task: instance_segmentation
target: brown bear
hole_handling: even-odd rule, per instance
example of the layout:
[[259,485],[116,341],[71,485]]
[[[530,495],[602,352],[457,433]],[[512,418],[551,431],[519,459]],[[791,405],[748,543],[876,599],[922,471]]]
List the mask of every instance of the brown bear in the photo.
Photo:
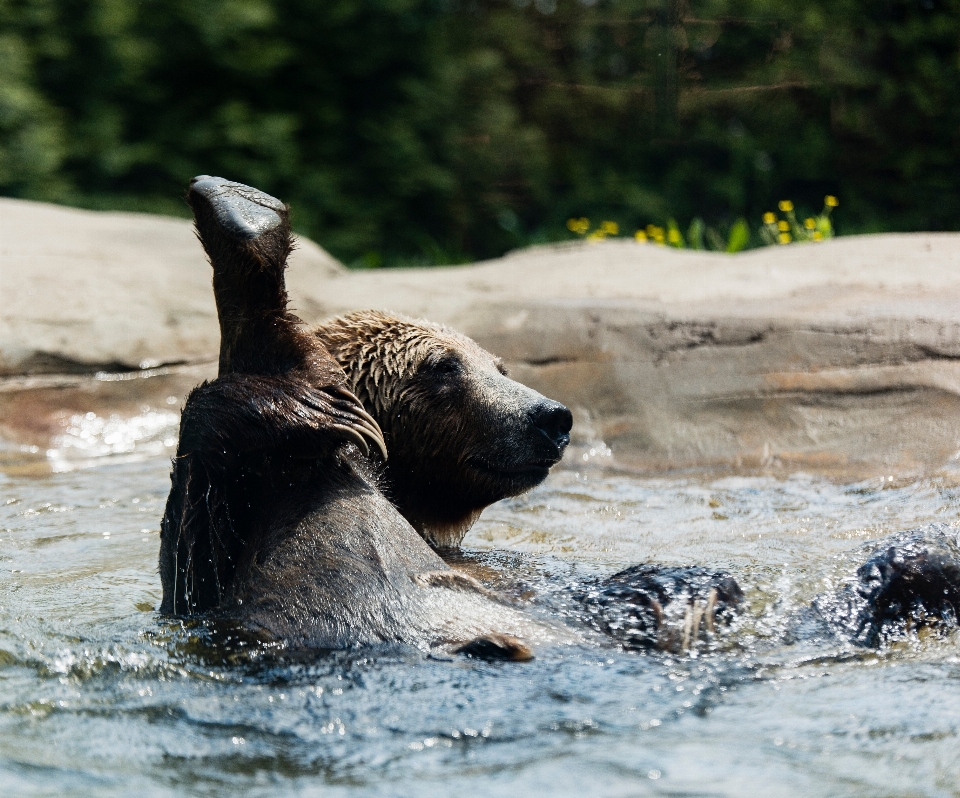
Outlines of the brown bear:
[[214,289],[222,333],[219,377],[194,389],[186,401],[161,534],[160,569],[165,614],[229,616],[264,635],[296,647],[337,648],[383,643],[404,643],[426,650],[439,648],[487,657],[529,658],[528,644],[580,640],[581,635],[511,607],[468,577],[449,568],[385,498],[365,453],[371,446],[384,452],[381,430],[346,386],[346,375],[317,339],[288,313],[283,274],[291,245],[287,208],[275,198],[241,184],[204,176],[192,180],[188,195],[199,236],[212,264]]
[[[453,552],[486,505],[523,492],[542,482],[568,445],[572,419],[569,409],[508,378],[502,361],[462,334],[441,325],[369,309],[326,322],[312,331],[345,370],[348,384],[380,426],[390,454],[382,472],[384,493],[419,533],[446,558],[456,557],[457,568],[470,568],[470,560]],[[581,583],[572,595],[559,596],[559,610],[631,648],[685,649],[702,633],[730,620],[743,595],[731,575],[701,568],[663,568],[639,566],[604,580]],[[540,596],[535,601],[547,605],[552,597]]]
[[[346,371],[349,386],[380,425],[391,455],[384,469],[384,491],[397,508],[429,542],[447,556],[460,542],[485,505],[524,491],[543,480],[569,440],[570,412],[507,378],[501,362],[465,336],[440,325],[377,311],[362,311],[324,323],[312,331]],[[790,636],[837,637],[872,647],[910,627],[933,626],[948,631],[955,628],[960,609],[960,546],[955,535],[935,526],[875,544],[866,561],[841,589],[823,594],[790,625]],[[581,619],[630,648],[686,649],[701,627],[709,631],[730,618],[744,595],[731,575],[694,566],[682,568],[642,565],[581,585],[574,596],[587,612]]]
[[[533,643],[586,641],[592,638],[510,607],[471,578],[447,567],[387,500],[381,487],[438,547],[456,545],[483,506],[538,484],[561,455],[571,427],[566,409],[507,379],[497,360],[463,336],[436,325],[371,312],[345,317],[309,335],[287,311],[283,275],[291,241],[286,206],[262,192],[217,178],[195,178],[189,194],[201,240],[211,260],[222,337],[219,378],[196,389],[186,403],[162,532],[160,560],[164,613],[229,615],[269,636],[293,645],[326,648],[393,642],[522,660],[531,654],[518,635]],[[954,629],[960,602],[960,552],[954,531],[933,527],[895,539],[873,555],[847,587],[819,598],[794,626],[796,636],[836,635],[874,646],[890,631],[935,619]],[[577,597],[586,611],[582,625],[607,633],[627,647],[686,647],[702,622],[708,630],[740,600],[740,589],[729,576],[696,568],[678,569],[638,566],[586,585]],[[382,478],[366,453],[372,444],[386,458],[385,437],[393,451]],[[350,369],[346,375],[323,345],[326,340]],[[682,623],[682,635],[670,634],[670,614]],[[346,386],[353,386],[368,404],[370,415]]]
[[502,361],[459,332],[430,322],[373,310],[352,313],[317,326],[312,332],[347,373],[348,386],[378,423],[390,454],[383,470],[384,491],[404,517],[437,550],[457,548],[482,510],[496,501],[525,492],[545,480],[551,467],[560,461],[569,440],[573,417],[567,408],[508,378]]

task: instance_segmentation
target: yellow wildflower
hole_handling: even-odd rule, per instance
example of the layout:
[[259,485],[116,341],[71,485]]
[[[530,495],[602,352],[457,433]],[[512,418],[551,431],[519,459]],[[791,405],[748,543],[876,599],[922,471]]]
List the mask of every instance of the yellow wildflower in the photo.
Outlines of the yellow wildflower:
[[579,225],[579,219],[569,218],[566,223],[567,228],[572,232],[577,232]]
[[618,235],[619,231],[619,227],[617,223],[612,221],[603,221],[600,228],[605,234],[610,235]]
[[821,232],[817,231],[813,233],[813,240],[816,241],[821,241],[823,240],[823,236]]
[[815,221],[812,217],[808,217],[804,222],[805,229],[811,230],[815,229],[816,225]]
[[777,229],[782,232],[788,232],[790,229],[790,224],[786,221],[782,220],[777,223]]
[[837,197],[831,195],[826,196],[824,201],[826,206],[831,207],[837,207],[839,203]]
[[766,212],[763,216],[763,220],[764,224],[774,224],[776,221],[776,215],[772,212]]
[[792,202],[788,200],[783,200],[779,202],[778,206],[781,211],[786,213],[787,212],[793,211],[794,207]]
[[781,232],[778,237],[779,244],[786,244],[790,243],[792,239],[790,234],[787,232]]
[[587,236],[587,240],[592,241],[598,241],[606,239],[606,233],[599,229],[594,231]]
[[680,242],[681,236],[679,230],[675,229],[670,229],[668,235],[668,239],[671,244],[675,244]]
[[654,238],[656,237],[656,232],[659,228],[652,224],[648,224],[646,228],[646,232],[649,237]]
[[637,230],[634,235],[635,240],[639,243],[646,243],[648,239],[647,233],[643,230]]

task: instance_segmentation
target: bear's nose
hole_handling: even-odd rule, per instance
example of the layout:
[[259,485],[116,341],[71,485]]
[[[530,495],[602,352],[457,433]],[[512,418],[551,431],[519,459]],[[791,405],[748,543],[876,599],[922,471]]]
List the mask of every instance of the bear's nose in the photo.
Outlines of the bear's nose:
[[534,407],[531,413],[531,420],[535,426],[545,434],[548,439],[561,450],[569,443],[569,433],[572,427],[573,420],[570,410],[562,404],[549,400],[543,400]]

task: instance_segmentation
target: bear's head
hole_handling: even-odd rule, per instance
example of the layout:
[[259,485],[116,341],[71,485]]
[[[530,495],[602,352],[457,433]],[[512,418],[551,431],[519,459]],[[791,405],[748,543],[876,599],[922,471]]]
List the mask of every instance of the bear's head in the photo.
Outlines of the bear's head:
[[497,500],[522,493],[543,481],[568,444],[572,418],[569,409],[508,378],[502,362],[467,337],[441,325],[376,311],[359,311],[326,323],[313,331],[348,375],[348,385],[381,427],[390,455],[385,467],[384,492],[418,532],[437,549],[457,547],[482,510]]

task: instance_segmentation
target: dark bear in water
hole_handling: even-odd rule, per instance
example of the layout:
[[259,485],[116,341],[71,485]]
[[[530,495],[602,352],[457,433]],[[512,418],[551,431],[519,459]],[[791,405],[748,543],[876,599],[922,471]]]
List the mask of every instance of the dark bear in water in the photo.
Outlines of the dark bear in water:
[[160,563],[164,612],[179,615],[214,615],[235,618],[265,635],[297,647],[336,648],[379,643],[404,643],[419,647],[517,659],[531,656],[526,644],[578,640],[578,635],[505,605],[473,579],[448,567],[384,497],[364,452],[372,446],[386,455],[381,430],[346,386],[346,376],[324,347],[287,312],[283,273],[291,246],[287,209],[281,202],[252,188],[216,178],[202,177],[193,180],[188,194],[199,236],[213,266],[214,288],[222,334],[219,377],[194,389],[185,403],[171,489],[162,524]]
[[[361,311],[321,324],[312,331],[346,371],[349,386],[380,425],[392,455],[384,471],[385,492],[397,508],[434,547],[450,556],[485,505],[525,490],[545,478],[552,458],[536,463],[539,452],[561,454],[568,440],[570,413],[507,378],[502,363],[465,336],[440,325],[377,311]],[[819,596],[793,627],[792,635],[825,634],[872,646],[910,626],[955,627],[960,586],[960,553],[943,530],[911,532],[880,543],[847,587]],[[730,621],[743,596],[731,574],[701,568],[642,565],[582,586],[575,594],[587,612],[588,624],[632,648],[684,649],[702,632]],[[491,423],[496,432],[484,436]]]
[[[362,643],[404,642],[485,656],[524,657],[530,653],[515,634],[537,642],[578,640],[578,636],[507,607],[472,579],[445,566],[385,500],[380,486],[438,546],[456,545],[484,505],[537,484],[563,452],[570,426],[567,410],[506,379],[495,359],[464,337],[433,325],[378,314],[384,328],[431,339],[419,359],[399,352],[404,369],[389,373],[379,361],[390,334],[364,354],[366,386],[346,377],[324,348],[287,313],[282,273],[290,246],[286,207],[255,189],[213,178],[196,179],[189,193],[201,237],[211,259],[222,334],[220,378],[195,390],[186,404],[162,536],[163,611],[179,614],[217,613],[233,616],[294,645],[335,648]],[[698,632],[728,617],[742,595],[729,575],[702,570],[639,566],[588,586],[579,594],[590,625],[630,647],[684,648]],[[861,568],[860,583],[818,599],[805,622],[871,644],[905,618],[949,624],[956,615],[956,543],[915,539],[910,556],[901,555],[901,540]],[[460,417],[507,423],[509,434],[461,448],[450,436],[409,433],[429,429],[430,411],[417,416],[403,402],[418,395],[421,409],[455,408]],[[389,407],[400,424],[385,421],[393,449],[404,452],[410,471],[419,468],[418,480],[404,480],[398,467],[382,482],[359,449],[385,448],[379,426],[346,387],[363,392],[375,417]],[[515,398],[507,413],[491,413],[475,390],[477,375],[501,391],[506,383]],[[365,315],[359,314],[339,322],[340,330]],[[423,491],[423,481],[441,491]],[[471,477],[481,485],[471,493]]]
[[[381,427],[390,455],[383,471],[383,492],[425,539],[445,556],[451,557],[482,510],[496,501],[522,493],[543,481],[569,442],[572,419],[569,409],[508,378],[503,362],[463,334],[442,325],[375,310],[365,310],[325,322],[311,331],[347,373],[348,385]],[[586,612],[578,620],[632,648],[685,649],[704,632],[728,621],[743,596],[731,575],[699,568],[637,566],[574,593]],[[461,558],[459,568],[469,567]]]

